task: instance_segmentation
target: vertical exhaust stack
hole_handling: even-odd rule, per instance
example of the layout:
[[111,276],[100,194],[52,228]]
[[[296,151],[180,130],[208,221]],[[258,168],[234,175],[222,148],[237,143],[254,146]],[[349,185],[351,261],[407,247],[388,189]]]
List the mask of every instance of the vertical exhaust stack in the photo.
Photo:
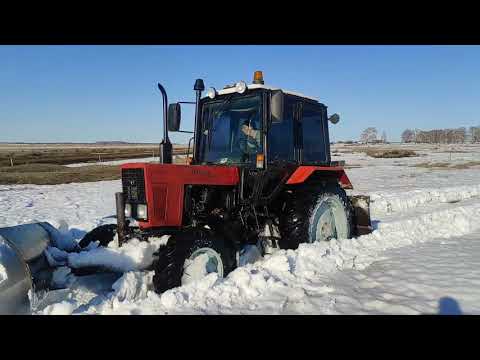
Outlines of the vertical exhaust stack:
[[163,103],[163,129],[164,133],[162,143],[161,141],[159,151],[160,159],[160,163],[165,164],[172,164],[172,145],[169,139],[168,132],[168,101],[167,94],[163,86],[158,82],[158,87],[162,95]]
[[202,79],[197,79],[195,82],[194,86],[194,90],[196,93],[195,117],[194,132],[193,156],[193,163],[196,163],[197,157],[197,150],[196,150],[199,143],[198,138],[200,131],[199,126],[200,128],[200,104],[201,94],[205,89],[204,83]]

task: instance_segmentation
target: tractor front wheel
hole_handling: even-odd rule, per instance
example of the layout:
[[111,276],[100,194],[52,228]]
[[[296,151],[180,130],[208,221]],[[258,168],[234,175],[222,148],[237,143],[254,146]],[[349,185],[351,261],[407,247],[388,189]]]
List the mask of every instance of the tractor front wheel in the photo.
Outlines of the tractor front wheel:
[[236,264],[235,250],[223,239],[202,231],[191,231],[173,235],[169,239],[166,246],[160,249],[157,254],[157,259],[153,262],[154,273],[153,282],[154,288],[157,293],[161,293],[172,288],[187,284],[200,279],[211,273],[217,273],[219,277],[224,277],[235,268]]
[[99,241],[99,246],[103,247],[107,247],[109,243],[113,240],[117,232],[117,224],[106,224],[95,228],[91,231],[86,234],[79,243],[80,248],[85,248],[93,242]]

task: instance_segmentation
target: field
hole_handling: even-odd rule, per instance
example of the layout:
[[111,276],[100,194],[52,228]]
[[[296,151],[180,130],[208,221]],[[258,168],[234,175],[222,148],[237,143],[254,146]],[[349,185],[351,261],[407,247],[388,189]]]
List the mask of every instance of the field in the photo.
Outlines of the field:
[[[143,144],[108,145],[86,144],[0,144],[0,184],[20,184],[53,185],[67,183],[79,183],[106,180],[114,180],[120,178],[119,164],[130,161],[158,161],[158,144],[147,145]],[[408,166],[422,167],[428,169],[442,169],[446,170],[465,169],[480,166],[480,161],[475,158],[465,161],[459,161],[467,154],[475,154],[480,151],[476,145],[466,146],[452,145],[426,145],[422,144],[408,145],[399,144],[383,145],[358,145],[334,144],[331,149],[333,160],[343,156],[347,168],[356,168],[365,166],[362,162],[362,158],[392,159],[415,158]],[[187,149],[184,145],[174,145],[174,163],[184,163]],[[435,156],[435,161],[427,162],[422,160],[427,153]]]
[[[118,160],[127,159],[147,159],[151,161],[158,160],[158,144],[147,145],[143,144],[109,145],[83,144],[0,144],[0,184],[26,184],[49,185],[77,182],[85,182],[120,179]],[[173,153],[177,155],[186,153],[186,147],[176,145]],[[82,164],[87,166],[74,166],[77,164]],[[177,160],[181,161],[180,157],[176,156]]]
[[[480,145],[415,145],[353,146],[338,144],[332,147],[333,160],[345,160],[348,175],[354,186],[352,192],[371,196],[371,213],[375,231],[371,234],[348,240],[333,240],[328,243],[302,244],[298,250],[279,251],[253,263],[255,256],[247,250],[241,257],[241,266],[224,279],[218,279],[214,273],[199,281],[158,295],[152,291],[152,272],[145,269],[163,238],[147,243],[133,242],[122,247],[94,248],[78,253],[69,250],[85,233],[100,224],[113,221],[109,216],[115,213],[114,193],[120,190],[119,180],[49,185],[0,185],[0,227],[36,221],[48,221],[60,230],[63,240],[49,250],[58,267],[59,276],[66,285],[65,289],[52,291],[36,300],[35,314],[432,314],[459,313],[480,314],[480,164]],[[102,265],[115,271],[111,273],[87,276],[74,276],[69,269],[93,264]],[[415,156],[394,158],[381,156],[382,151],[413,151]],[[73,169],[91,166],[82,163],[68,165]]]

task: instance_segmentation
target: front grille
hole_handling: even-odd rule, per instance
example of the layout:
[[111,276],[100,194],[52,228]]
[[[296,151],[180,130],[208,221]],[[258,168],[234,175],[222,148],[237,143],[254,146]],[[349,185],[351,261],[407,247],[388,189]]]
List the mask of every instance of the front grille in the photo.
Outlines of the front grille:
[[122,169],[122,189],[125,196],[125,200],[127,203],[140,204],[146,204],[145,184],[144,173],[144,169]]

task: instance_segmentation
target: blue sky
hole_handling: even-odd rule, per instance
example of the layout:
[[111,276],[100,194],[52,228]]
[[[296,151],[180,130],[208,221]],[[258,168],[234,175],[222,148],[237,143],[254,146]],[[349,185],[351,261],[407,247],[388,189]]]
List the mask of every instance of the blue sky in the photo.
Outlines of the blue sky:
[[[374,126],[381,132],[385,130],[390,141],[399,140],[401,132],[407,127],[424,129],[480,125],[480,46],[0,46],[0,141],[51,142],[83,142],[107,140],[119,140],[135,142],[160,142],[162,133],[162,101],[156,84],[159,80],[166,87],[170,101],[194,100],[193,83],[197,77],[203,78],[207,87],[212,86],[219,88],[239,80],[251,82],[254,70],[263,70],[266,83],[317,97],[328,106],[330,113],[337,112],[342,117],[339,124],[329,126],[333,140],[357,139],[364,128]],[[193,108],[183,110],[183,128],[190,131],[193,121]],[[179,142],[185,139],[186,135],[172,134],[172,140]]]

